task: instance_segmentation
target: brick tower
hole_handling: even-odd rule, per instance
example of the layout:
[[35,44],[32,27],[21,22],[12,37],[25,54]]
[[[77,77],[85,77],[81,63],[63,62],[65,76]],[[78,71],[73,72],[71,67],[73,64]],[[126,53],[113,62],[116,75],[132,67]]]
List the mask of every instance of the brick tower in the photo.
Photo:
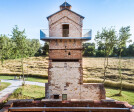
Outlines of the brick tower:
[[47,18],[49,22],[49,37],[46,37],[45,33],[41,30],[40,33],[41,40],[43,40],[49,42],[49,61],[48,78],[48,82],[45,86],[46,90],[46,99],[50,99],[57,100],[57,99],[64,100],[68,100],[75,99],[79,100],[83,99],[96,100],[105,99],[105,91],[103,85],[104,84],[89,83],[84,84],[83,81],[82,57],[82,42],[91,39],[91,31],[87,32],[83,38],[82,35],[82,31],[83,21],[84,17],[71,10],[71,5],[66,2],[64,2],[60,7],[59,11],[53,14],[48,17]]

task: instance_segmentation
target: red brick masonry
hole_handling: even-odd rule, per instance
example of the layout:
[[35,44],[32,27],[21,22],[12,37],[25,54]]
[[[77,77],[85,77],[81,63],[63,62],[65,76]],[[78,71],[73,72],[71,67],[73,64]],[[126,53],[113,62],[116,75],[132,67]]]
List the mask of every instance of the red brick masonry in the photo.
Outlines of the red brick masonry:
[[[11,100],[7,102],[4,106],[2,110],[0,110],[0,112],[8,112],[8,108],[13,107],[103,107],[118,108],[129,108],[129,110],[121,110],[123,111],[117,110],[110,110],[110,111],[111,112],[134,112],[134,109],[132,105],[130,105],[126,102],[122,102],[110,100],[93,101],[91,100],[92,101],[86,100],[80,100],[64,101],[58,101],[46,100],[42,101],[26,100]],[[105,112],[103,111],[99,111],[101,110],[97,111],[91,111],[94,112]],[[105,111],[106,112],[110,112],[109,111]]]

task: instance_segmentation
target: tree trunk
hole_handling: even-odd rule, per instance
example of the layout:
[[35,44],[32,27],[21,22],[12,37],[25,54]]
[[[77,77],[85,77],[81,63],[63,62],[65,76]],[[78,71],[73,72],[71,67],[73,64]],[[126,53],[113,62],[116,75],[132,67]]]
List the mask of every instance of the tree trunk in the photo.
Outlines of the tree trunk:
[[121,52],[120,50],[119,61],[119,69],[120,81],[120,88],[119,95],[122,96],[122,79],[121,66]]
[[106,74],[108,66],[108,56],[109,58],[108,54],[105,58],[104,65],[104,77],[103,84],[105,82],[106,78]]
[[104,75],[103,84],[105,82],[106,72],[106,58],[105,56],[104,65]]
[[23,81],[23,85],[25,85],[25,80],[24,73],[23,60],[23,56],[21,60],[22,71]]

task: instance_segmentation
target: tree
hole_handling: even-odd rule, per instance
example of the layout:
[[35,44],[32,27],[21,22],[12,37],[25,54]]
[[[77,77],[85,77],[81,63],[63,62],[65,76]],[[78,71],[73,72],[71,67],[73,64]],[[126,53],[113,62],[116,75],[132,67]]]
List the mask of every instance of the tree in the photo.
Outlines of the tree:
[[118,61],[119,65],[119,69],[120,81],[120,88],[119,95],[122,95],[122,79],[121,66],[121,59],[122,53],[124,49],[122,48],[126,47],[126,42],[130,42],[129,37],[130,39],[131,34],[130,33],[130,26],[126,26],[128,27],[122,27],[119,31],[118,43],[117,46],[118,44],[119,54],[119,63]]
[[128,48],[128,52],[129,56],[134,56],[134,43],[132,44],[130,44]]
[[4,35],[0,35],[0,56],[1,64],[3,67],[4,60],[10,57],[9,53],[10,55],[10,48],[11,50],[10,45],[10,41],[8,37]]
[[98,49],[96,51],[96,56],[99,57],[104,57],[105,55],[105,47],[104,42],[103,44],[100,40],[98,44]]
[[46,42],[45,41],[43,48],[42,46],[43,54],[44,55],[48,55],[49,48],[49,44]]
[[38,39],[26,39],[27,48],[27,52],[28,51],[26,55],[27,55],[28,58],[30,55],[30,57],[35,55],[39,49],[40,48],[40,44]]
[[108,61],[109,55],[112,53],[113,49],[114,45],[115,47],[116,42],[116,38],[117,38],[115,29],[111,27],[110,29],[105,29],[107,28],[102,29],[102,32],[101,33],[98,31],[96,36],[95,37],[96,43],[97,41],[98,46],[101,46],[101,44],[104,44],[105,60],[104,61],[104,78],[103,82],[105,82],[107,69],[108,69]]
[[83,56],[95,56],[95,43],[84,43],[83,46],[84,50],[83,51]]
[[20,31],[19,30],[19,29],[16,25],[14,29],[13,27],[12,35],[13,33],[12,38],[13,42],[17,43],[16,44],[16,47],[14,48],[15,52],[14,50],[15,56],[16,57],[20,57],[21,59],[21,66],[22,70],[23,82],[25,85],[24,72],[23,61],[24,57],[27,57],[27,52],[28,54],[27,48],[28,48],[26,40],[25,31],[26,30]]

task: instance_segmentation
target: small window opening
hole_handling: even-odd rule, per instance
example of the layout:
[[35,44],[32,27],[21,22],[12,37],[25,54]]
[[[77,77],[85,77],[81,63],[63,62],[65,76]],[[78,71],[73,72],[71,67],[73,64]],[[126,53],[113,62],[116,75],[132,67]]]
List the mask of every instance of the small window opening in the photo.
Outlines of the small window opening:
[[67,100],[67,94],[62,94],[62,100]]
[[67,68],[67,63],[64,63],[64,67]]
[[68,54],[69,55],[71,55],[70,51]]
[[74,45],[76,45],[76,40],[74,40]]
[[56,41],[56,46],[58,46],[58,41],[56,39],[55,43]]
[[67,41],[64,41],[64,45],[67,46]]
[[59,95],[55,94],[57,95],[54,95],[54,99],[59,99]]
[[62,33],[63,37],[69,37],[69,24],[63,24],[62,29],[63,30]]

